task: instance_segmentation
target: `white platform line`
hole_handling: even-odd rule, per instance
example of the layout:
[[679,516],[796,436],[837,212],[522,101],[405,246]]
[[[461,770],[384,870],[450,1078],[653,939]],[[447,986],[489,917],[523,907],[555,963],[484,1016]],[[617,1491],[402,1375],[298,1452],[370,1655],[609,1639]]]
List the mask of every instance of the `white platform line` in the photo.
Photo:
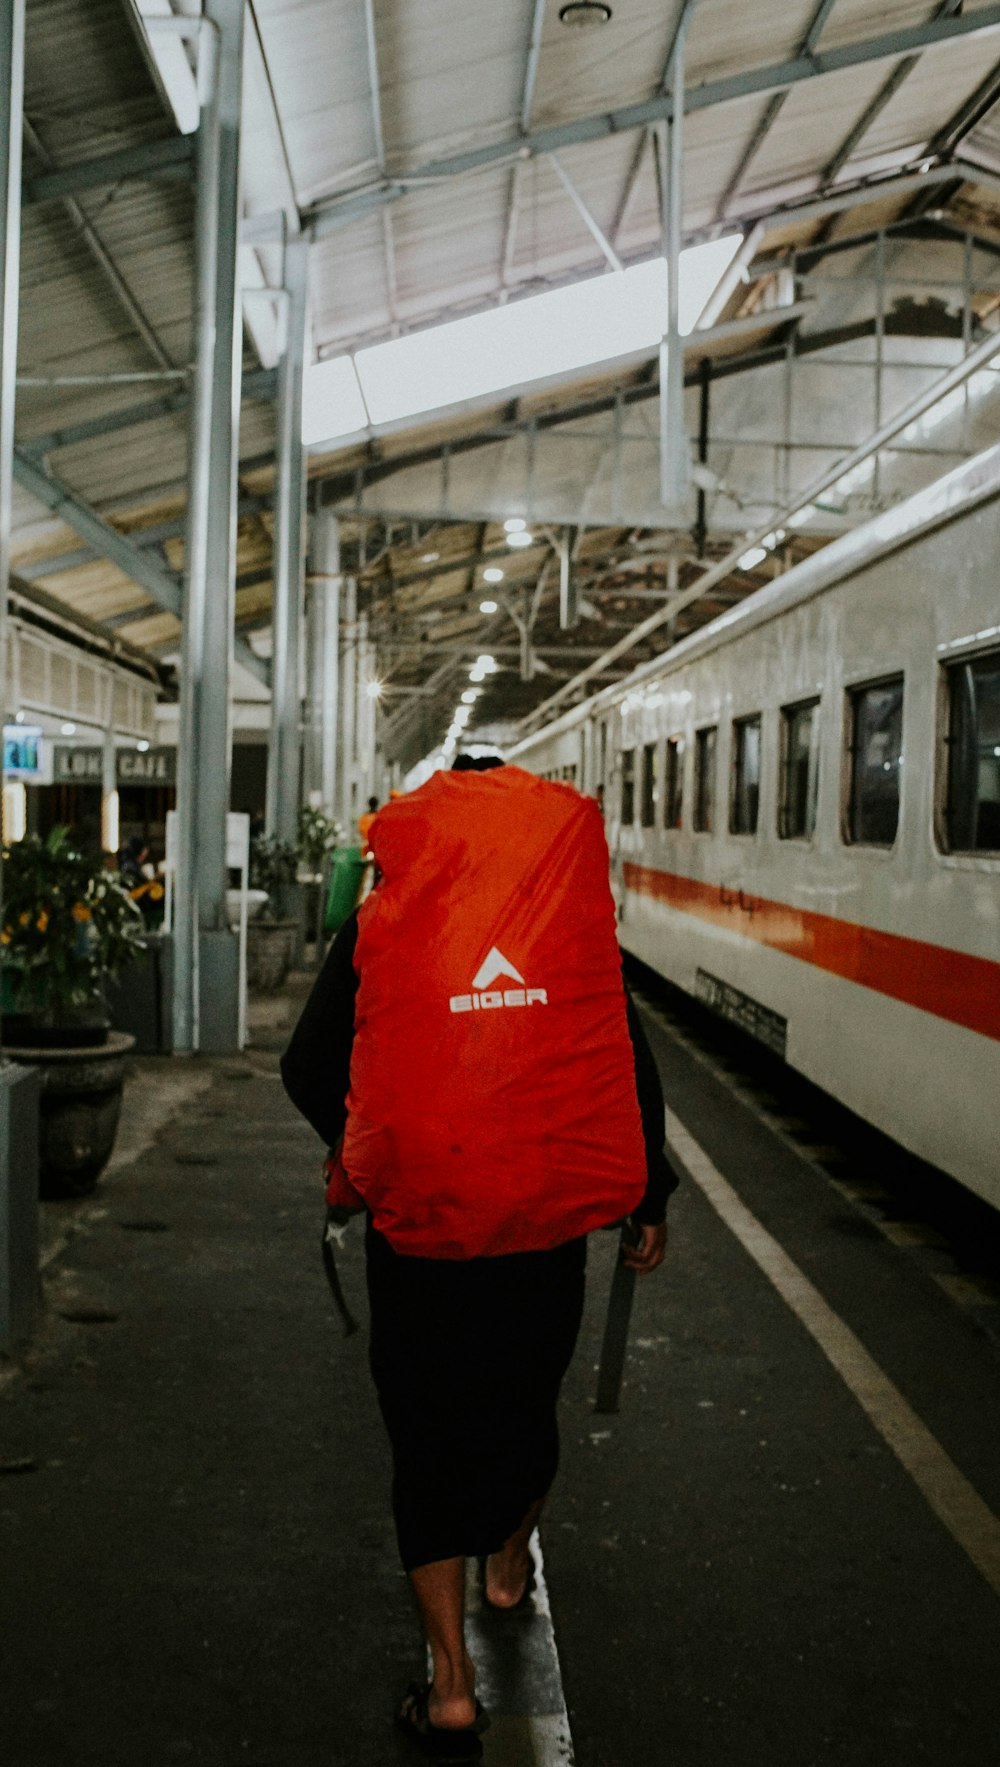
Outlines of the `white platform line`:
[[1000,1522],[895,1386],[801,1270],[751,1212],[673,1112],[665,1110],[667,1140],[671,1151],[824,1353],[881,1436],[918,1487],[925,1500],[996,1594],[1000,1595]]
[[536,1532],[530,1542],[536,1571],[531,1611],[510,1616],[483,1615],[475,1562],[468,1563],[466,1641],[477,1667],[477,1690],[491,1716],[490,1727],[484,1737],[484,1767],[574,1767],[574,1755],[540,1543]]

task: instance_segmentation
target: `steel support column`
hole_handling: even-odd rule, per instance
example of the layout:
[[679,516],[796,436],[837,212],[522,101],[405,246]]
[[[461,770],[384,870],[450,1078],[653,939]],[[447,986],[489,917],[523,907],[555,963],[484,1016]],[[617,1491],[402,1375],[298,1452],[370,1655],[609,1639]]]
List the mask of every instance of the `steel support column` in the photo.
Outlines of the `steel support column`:
[[[24,69],[25,0],[0,0],[0,724],[7,709],[7,633],[18,312],[21,211],[21,155]],[[4,1063],[0,1047],[0,1351],[7,1352],[30,1337],[34,1324],[38,1291],[38,1076],[32,1069]]]
[[[16,398],[21,208],[22,126],[24,70],[25,0],[0,0],[0,725],[6,721],[8,612],[14,447],[14,415]],[[2,912],[2,870],[0,866],[0,908]]]
[[368,690],[374,677],[373,656],[369,632],[369,615],[362,612],[357,621],[356,713],[358,788],[358,809],[360,813],[368,799],[375,791],[374,777],[375,767],[375,702]]
[[353,576],[345,580],[344,621],[340,651],[340,702],[341,724],[340,797],[341,810],[340,819],[348,839],[354,838],[357,810],[356,747],[357,663],[357,582]]
[[674,46],[672,73],[673,110],[663,129],[664,152],[660,183],[663,216],[664,252],[667,263],[667,328],[660,350],[660,393],[661,499],[670,521],[684,520],[690,480],[690,467],[684,419],[684,363],[680,329],[680,266],[683,189],[684,56],[686,28],[681,28]]
[[230,684],[234,635],[237,456],[242,331],[237,268],[244,0],[207,0],[197,42],[202,109],[198,143],[195,233],[195,367],[189,459],[189,499],[182,642],[173,1020],[175,1050],[235,1050],[238,1046],[238,983],[236,941],[226,923],[226,821],[230,798],[231,728]]
[[272,691],[266,815],[267,833],[289,843],[296,839],[300,792],[301,754],[301,637],[304,591],[303,527],[305,516],[306,467],[302,436],[302,393],[305,345],[309,247],[304,240],[289,241],[285,249],[285,286],[288,299],[285,347],[280,367],[278,402],[277,475],[275,498]]
[[337,767],[339,691],[340,561],[340,525],[334,513],[321,508],[313,519],[308,618],[309,672],[309,716],[307,724],[306,769],[307,790],[318,799],[319,805],[328,816],[337,815]]
[[558,550],[560,570],[559,595],[559,623],[561,629],[570,629],[579,623],[579,602],[577,581],[573,567],[572,550],[572,531],[566,528],[559,537]]

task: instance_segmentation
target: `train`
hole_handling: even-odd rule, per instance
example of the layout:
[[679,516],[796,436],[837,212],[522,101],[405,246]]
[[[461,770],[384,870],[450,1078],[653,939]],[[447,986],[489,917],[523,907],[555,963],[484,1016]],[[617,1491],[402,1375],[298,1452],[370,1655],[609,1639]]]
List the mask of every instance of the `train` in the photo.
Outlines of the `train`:
[[821,549],[622,680],[515,743],[506,758],[546,778],[568,781],[602,800],[623,949],[761,1041],[812,1082],[915,1154],[1000,1209],[1000,446],[995,446]]

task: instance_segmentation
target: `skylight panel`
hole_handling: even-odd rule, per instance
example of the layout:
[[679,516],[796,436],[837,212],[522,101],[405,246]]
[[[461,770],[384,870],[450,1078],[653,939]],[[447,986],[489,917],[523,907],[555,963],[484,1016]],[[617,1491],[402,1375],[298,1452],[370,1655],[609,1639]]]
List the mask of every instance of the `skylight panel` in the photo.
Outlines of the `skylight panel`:
[[[384,426],[658,347],[664,333],[667,307],[666,261],[660,257],[619,273],[588,278],[572,285],[359,350],[354,358],[338,357],[306,371],[303,430],[305,446],[333,442],[366,427],[365,407],[373,427]],[[681,256],[680,331],[690,334],[742,242],[738,234],[686,249]],[[349,397],[350,380],[356,369],[356,398]]]

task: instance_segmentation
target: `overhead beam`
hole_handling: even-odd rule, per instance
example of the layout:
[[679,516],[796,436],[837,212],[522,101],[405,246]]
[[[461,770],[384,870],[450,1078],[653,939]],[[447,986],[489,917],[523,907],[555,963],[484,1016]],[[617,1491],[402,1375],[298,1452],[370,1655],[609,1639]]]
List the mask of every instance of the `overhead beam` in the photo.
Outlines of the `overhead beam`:
[[[146,347],[159,369],[173,371],[177,366],[164,347],[135,294],[88,217],[72,195],[62,195],[60,200],[76,231],[104,279],[119,307]],[[26,114],[23,119],[24,139],[36,159],[50,174],[56,171],[51,157]]]
[[132,147],[64,168],[53,168],[25,180],[22,198],[29,203],[55,201],[131,179],[192,179],[196,134],[173,136]]
[[14,478],[26,491],[87,542],[96,555],[106,558],[147,591],[159,608],[180,617],[181,593],[179,580],[97,514],[59,479],[45,473],[33,462],[15,450],[13,470]]
[[1000,99],[1000,62],[990,70],[985,78],[965,102],[936,133],[930,144],[930,151],[944,155],[952,154]]
[[[169,416],[187,409],[190,403],[190,393],[187,390],[111,412],[104,416],[80,422],[39,436],[20,440],[18,446],[24,455],[44,455],[62,448],[77,445]],[[276,396],[277,374],[276,369],[260,369],[247,372],[243,378],[242,400],[271,401]]]
[[[896,66],[863,111],[824,170],[823,182],[834,182],[876,120],[920,62],[920,53],[914,53],[904,57]],[[943,0],[935,15],[936,20],[948,19],[956,15],[964,0]]]
[[[724,218],[752,163],[774,125],[788,97],[788,90],[775,93],[770,99],[752,134],[719,202],[716,213],[719,220]],[[836,0],[820,0],[798,50],[801,55],[812,55],[816,50],[822,33]]]
[[[29,582],[84,567],[105,554],[102,547],[70,551],[38,560],[19,568],[19,575]],[[186,515],[144,528],[133,529],[127,538],[133,548],[142,551],[163,545],[166,541],[184,536],[187,525]],[[260,514],[272,506],[271,495],[244,495],[238,499],[237,518],[243,519]],[[18,456],[26,466],[35,466],[45,484],[56,484],[60,482],[37,469],[37,463],[19,447]],[[237,587],[246,586],[237,579]]]
[[[951,369],[940,376],[850,452],[842,456],[798,492],[793,503],[741,538],[724,556],[637,626],[624,638],[601,655],[599,662],[603,667],[617,662],[682,610],[705,595],[737,568],[744,552],[758,545],[777,527],[786,526],[794,512],[814,502],[856,466],[869,459],[978,370],[1000,355],[1000,333],[990,333]],[[598,669],[589,667],[530,714],[521,727],[525,734],[539,722],[549,721],[570,693],[583,688]]]
[[[650,143],[650,133],[647,128],[641,135],[634,152],[612,228],[612,239],[617,240],[632,199],[644,156]],[[664,95],[669,94],[674,57],[679,44],[683,42],[698,0],[684,0],[673,31],[664,61],[658,89]]]
[[[405,195],[412,185],[448,180],[525,157],[536,156],[646,128],[670,118],[673,107],[671,96],[663,91],[651,99],[430,161],[399,178],[316,203],[305,218],[313,239],[320,239]],[[992,33],[1000,26],[1000,4],[989,4],[972,13],[941,18],[732,75],[688,86],[683,107],[688,114],[755,96],[765,97],[821,77],[887,61]]]

